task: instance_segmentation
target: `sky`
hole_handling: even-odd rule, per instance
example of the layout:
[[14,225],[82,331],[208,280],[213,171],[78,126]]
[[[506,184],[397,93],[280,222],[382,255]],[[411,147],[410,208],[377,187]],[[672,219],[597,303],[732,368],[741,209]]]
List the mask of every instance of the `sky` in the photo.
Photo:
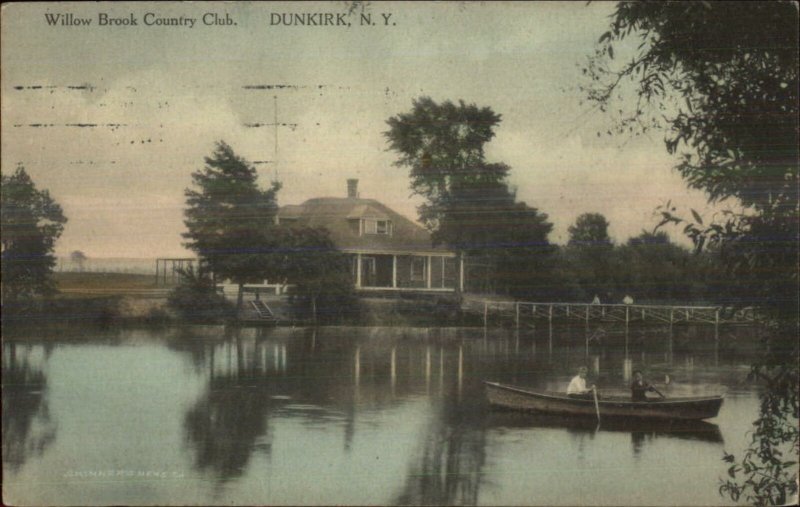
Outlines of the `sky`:
[[[220,139],[256,166],[263,187],[276,177],[283,184],[278,204],[296,204],[313,197],[346,196],[346,178],[358,178],[360,197],[374,198],[414,220],[421,198],[411,195],[407,169],[395,167],[384,136],[387,118],[411,110],[412,100],[422,96],[489,106],[503,118],[486,150],[489,161],[509,164],[517,198],[547,214],[555,226],[550,241],[563,244],[568,238],[567,229],[582,212],[599,212],[609,220],[612,240],[621,243],[658,223],[654,209],[670,200],[681,209],[694,208],[709,217],[714,211],[702,192],[687,190],[664,147],[663,132],[637,138],[597,136],[608,129],[611,118],[583,102],[581,66],[609,24],[612,3],[355,3],[338,1],[323,3],[43,3],[2,5],[2,172],[9,175],[19,164],[61,204],[69,220],[55,250],[60,256],[79,249],[90,258],[180,256],[190,254],[182,246],[184,190]],[[315,13],[346,21],[350,26],[288,26],[275,21]],[[155,20],[174,20],[178,26],[151,25]],[[102,25],[104,18],[137,25]],[[670,231],[674,240],[687,244],[678,231]],[[90,25],[74,26],[77,18],[90,20]],[[364,13],[375,23],[360,24]]]

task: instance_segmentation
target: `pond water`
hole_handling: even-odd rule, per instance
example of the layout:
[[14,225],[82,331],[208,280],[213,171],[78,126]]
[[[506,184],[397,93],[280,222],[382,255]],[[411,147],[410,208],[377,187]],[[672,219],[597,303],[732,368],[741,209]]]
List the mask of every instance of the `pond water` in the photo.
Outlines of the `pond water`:
[[[716,491],[726,470],[722,451],[739,452],[748,444],[746,433],[758,412],[757,392],[745,379],[755,345],[752,329],[722,329],[718,343],[712,327],[658,328],[559,328],[552,331],[546,327],[537,330],[408,328],[226,329],[219,327],[191,327],[160,330],[117,330],[63,329],[53,336],[43,334],[4,339],[2,412],[3,500],[15,505],[262,504],[658,505],[720,504],[730,502]],[[562,391],[579,365],[589,366],[589,379],[605,391],[625,389],[633,369],[642,369],[666,396],[727,392],[719,417],[687,428],[641,427],[622,429],[491,410],[485,399],[484,379]]]

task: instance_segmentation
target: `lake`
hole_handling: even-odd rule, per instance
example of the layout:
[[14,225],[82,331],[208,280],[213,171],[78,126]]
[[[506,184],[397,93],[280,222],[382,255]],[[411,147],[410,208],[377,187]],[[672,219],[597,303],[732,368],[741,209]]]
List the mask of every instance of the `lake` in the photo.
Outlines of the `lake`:
[[[716,492],[726,469],[722,450],[738,453],[748,444],[747,432],[758,411],[757,391],[746,379],[756,345],[752,328],[722,328],[717,343],[712,326],[630,328],[607,326],[546,328],[533,329],[431,328],[324,328],[227,329],[215,326],[178,327],[158,330],[70,328],[4,339],[2,359],[3,496],[5,503],[20,505],[254,504],[665,505],[698,505],[730,503]],[[579,365],[589,366],[589,380],[606,392],[626,389],[633,370],[640,369],[667,396],[727,392],[719,417],[687,428],[639,427],[628,429],[490,410],[481,382],[489,380],[562,391]]]

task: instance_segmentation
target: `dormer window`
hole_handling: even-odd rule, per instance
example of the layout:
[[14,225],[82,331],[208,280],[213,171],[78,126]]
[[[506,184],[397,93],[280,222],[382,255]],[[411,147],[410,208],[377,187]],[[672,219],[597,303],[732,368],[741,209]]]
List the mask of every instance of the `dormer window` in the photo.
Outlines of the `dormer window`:
[[363,219],[363,234],[386,235],[391,236],[392,232],[392,225],[391,221],[387,220],[367,219]]

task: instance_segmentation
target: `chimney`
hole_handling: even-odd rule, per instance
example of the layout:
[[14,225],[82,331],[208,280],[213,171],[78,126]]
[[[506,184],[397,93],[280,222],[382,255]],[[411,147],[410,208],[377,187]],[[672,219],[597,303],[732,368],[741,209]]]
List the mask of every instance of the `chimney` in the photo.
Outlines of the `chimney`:
[[347,179],[347,197],[353,199],[358,198],[358,179]]

